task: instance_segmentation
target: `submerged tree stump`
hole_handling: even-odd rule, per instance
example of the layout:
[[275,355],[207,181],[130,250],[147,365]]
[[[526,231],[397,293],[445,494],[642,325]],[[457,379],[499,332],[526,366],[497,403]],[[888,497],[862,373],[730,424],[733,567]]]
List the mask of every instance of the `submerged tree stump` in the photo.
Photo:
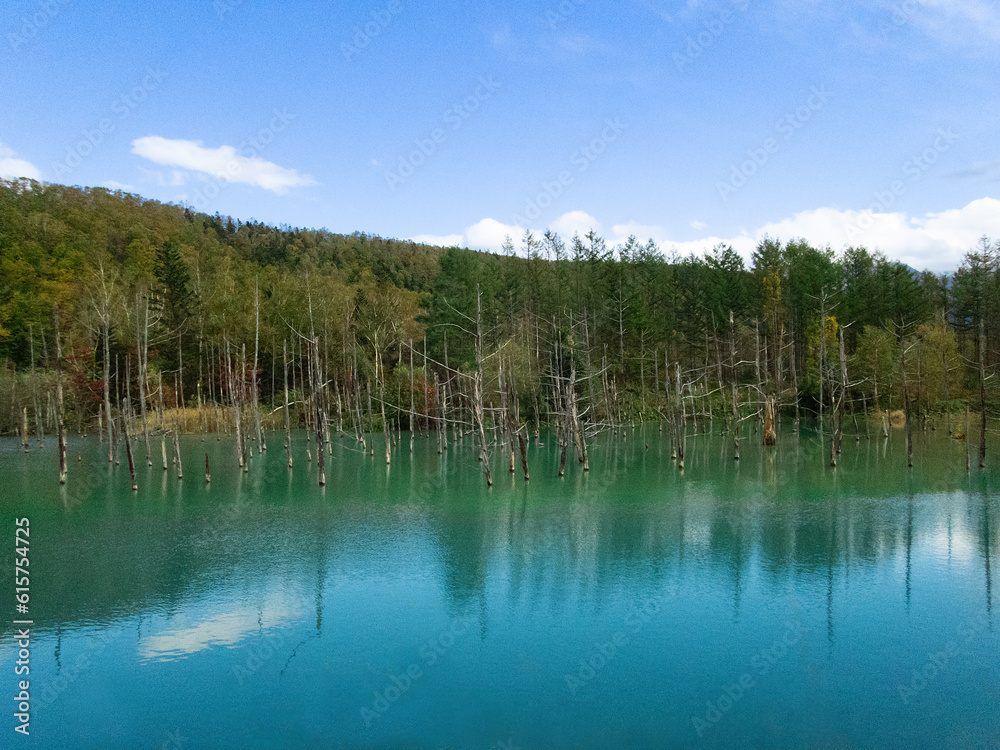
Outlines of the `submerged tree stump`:
[[764,421],[763,444],[766,446],[774,446],[776,442],[775,413],[775,400],[773,396],[766,399],[764,405]]

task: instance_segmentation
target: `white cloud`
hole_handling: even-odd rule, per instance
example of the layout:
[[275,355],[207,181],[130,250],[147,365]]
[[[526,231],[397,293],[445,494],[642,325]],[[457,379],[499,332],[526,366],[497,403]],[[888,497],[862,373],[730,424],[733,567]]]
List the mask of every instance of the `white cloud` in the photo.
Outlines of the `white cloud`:
[[[442,246],[457,246],[500,253],[505,238],[509,236],[512,240],[516,249],[520,248],[526,228],[518,225],[506,224],[492,218],[487,217],[466,228],[462,234],[436,235],[418,235],[411,237],[413,241]],[[582,210],[567,212],[555,220],[548,226],[565,240],[569,240],[576,232],[583,236],[592,228],[597,232],[601,232],[601,225],[596,219]],[[536,239],[540,239],[547,228],[530,228]]]
[[864,246],[872,250],[880,250],[889,257],[907,263],[915,268],[939,271],[953,270],[959,265],[964,254],[973,248],[981,235],[1000,237],[1000,200],[982,197],[961,208],[911,217],[901,212],[881,213],[823,208],[797,213],[792,218],[766,224],[755,231],[754,238],[758,241],[765,234],[787,240],[796,237],[802,237],[814,245],[840,250],[849,245]]
[[[642,241],[652,238],[664,253],[701,255],[719,244],[729,244],[748,261],[759,242],[766,236],[786,242],[800,237],[815,247],[829,247],[838,252],[849,246],[863,246],[872,251],[879,250],[891,259],[904,262],[919,270],[927,269],[937,272],[952,271],[958,267],[965,253],[974,248],[982,235],[1000,239],[1000,200],[986,197],[976,200],[963,207],[912,217],[901,212],[879,213],[823,207],[797,213],[788,218],[764,223],[751,231],[745,230],[734,236],[724,237],[712,235],[690,240],[675,240],[664,226],[634,222],[614,224],[605,238],[609,246],[621,244],[632,234]],[[454,245],[499,252],[506,235],[510,236],[518,249],[525,229],[486,218],[467,228],[463,233],[441,236],[423,235],[412,239],[432,244]],[[601,233],[601,223],[584,211],[572,211],[551,222],[550,227],[568,241],[577,231],[582,237],[591,227]],[[545,229],[531,228],[536,237],[540,237]],[[691,222],[696,229],[705,228],[700,222]]]
[[708,224],[698,220],[694,220],[689,223],[691,227],[696,230],[701,230],[706,228]]
[[464,239],[467,246],[478,249],[486,249],[494,251],[500,250],[506,236],[510,236],[516,243],[524,233],[524,228],[513,225],[507,225],[491,218],[485,218],[465,230]]
[[170,661],[217,646],[233,646],[248,638],[261,633],[276,636],[279,644],[283,638],[281,628],[304,614],[301,599],[279,586],[273,586],[264,592],[264,599],[259,609],[237,601],[227,603],[230,608],[203,619],[185,609],[162,619],[154,619],[147,634],[138,642],[139,657],[145,661]]
[[229,182],[236,182],[260,187],[280,195],[287,193],[289,188],[318,184],[312,177],[265,160],[256,155],[249,157],[242,155],[236,148],[226,145],[215,148],[205,148],[200,141],[164,138],[159,136],[148,136],[132,141],[132,152],[158,164],[196,172]]
[[27,178],[34,180],[41,180],[41,174],[37,167],[26,160],[17,158],[15,152],[10,148],[0,141],[0,178],[7,179]]
[[583,211],[577,210],[562,215],[552,223],[550,228],[568,240],[578,233],[582,239],[592,228],[599,235],[602,230],[600,222],[595,218]]
[[114,180],[108,180],[102,183],[102,186],[111,190],[118,190],[126,192],[135,192],[135,188],[130,185],[118,182]]

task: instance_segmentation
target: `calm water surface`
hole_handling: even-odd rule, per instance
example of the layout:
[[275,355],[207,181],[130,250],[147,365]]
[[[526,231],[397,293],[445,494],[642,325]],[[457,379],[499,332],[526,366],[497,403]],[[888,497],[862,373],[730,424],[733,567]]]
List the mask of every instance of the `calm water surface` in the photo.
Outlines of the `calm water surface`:
[[[884,441],[847,438],[836,470],[815,433],[784,430],[775,449],[746,438],[737,464],[729,438],[690,436],[685,472],[679,474],[655,425],[595,439],[589,477],[574,462],[560,481],[554,440],[532,448],[529,484],[495,466],[496,485],[488,491],[468,445],[438,457],[434,440],[421,436],[386,468],[380,446],[367,457],[349,439],[335,440],[325,489],[317,488],[303,433],[295,437],[295,471],[286,471],[279,435],[246,473],[235,470],[231,438],[182,439],[185,478],[160,469],[158,439],[151,470],[137,445],[139,492],[130,492],[126,465],[109,467],[96,440],[71,439],[69,483],[57,485],[54,440],[24,456],[13,441],[0,442],[0,493],[5,559],[12,560],[14,518],[31,519],[31,736],[17,735],[11,708],[16,690],[12,570],[3,570],[0,669],[2,747],[62,748],[1000,748],[1000,646],[993,577],[1000,535],[996,471],[965,471],[963,444],[934,432],[916,436],[915,467],[907,471],[901,432]],[[212,459],[212,483],[203,482],[204,452]]]

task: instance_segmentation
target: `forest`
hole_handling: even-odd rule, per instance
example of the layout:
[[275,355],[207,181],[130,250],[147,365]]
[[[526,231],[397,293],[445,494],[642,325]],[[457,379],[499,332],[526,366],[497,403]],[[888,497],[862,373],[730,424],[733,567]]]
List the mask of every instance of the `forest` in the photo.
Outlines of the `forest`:
[[430,430],[474,440],[482,455],[501,446],[513,465],[516,445],[544,426],[555,428],[585,465],[587,435],[634,420],[658,420],[677,435],[715,420],[738,436],[743,422],[759,423],[766,443],[782,415],[843,435],[845,414],[868,429],[938,427],[964,435],[972,412],[985,450],[986,418],[1000,406],[995,374],[1000,358],[1000,243],[983,237],[950,275],[919,271],[861,246],[835,253],[794,238],[765,238],[747,264],[731,247],[719,245],[702,256],[682,256],[634,237],[613,248],[594,232],[566,239],[552,232],[507,239],[501,254],[435,247],[359,233],[346,235],[211,215],[121,192],[21,181],[0,181],[0,430],[28,442],[64,430],[85,433],[144,435],[149,461],[149,433],[236,432],[241,464],[249,441],[266,442],[265,431],[305,428],[321,448],[332,429],[364,436],[384,431],[387,462],[399,431]]

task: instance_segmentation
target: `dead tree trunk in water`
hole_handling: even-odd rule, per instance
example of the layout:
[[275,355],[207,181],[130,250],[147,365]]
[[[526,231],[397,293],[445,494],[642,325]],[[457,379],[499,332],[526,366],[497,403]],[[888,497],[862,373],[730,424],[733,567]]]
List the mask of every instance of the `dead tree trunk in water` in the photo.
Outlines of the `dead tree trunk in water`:
[[949,391],[947,356],[947,335],[948,331],[945,316],[945,311],[942,309],[942,368],[944,392],[946,407],[946,425],[948,437],[952,435],[952,428],[951,409]]
[[566,395],[562,380],[563,363],[562,344],[555,315],[552,320],[554,354],[554,371],[552,379],[552,399],[556,422],[556,432],[560,458],[557,476],[564,477],[568,440],[568,427],[564,403]]
[[713,311],[712,315],[713,335],[716,358],[716,373],[718,381],[718,388],[722,405],[721,416],[723,424],[721,434],[725,432],[725,392],[723,370],[717,325]]
[[824,288],[821,293],[821,315],[820,338],[819,369],[819,428],[821,434],[823,427],[824,393],[824,371],[826,359],[826,306],[825,308],[826,297]]
[[[586,355],[586,366],[588,390],[588,405],[592,415],[596,414],[596,410],[594,400],[593,377],[591,347],[589,333],[588,314],[585,309],[583,318],[584,328],[584,340]],[[654,366],[657,380],[654,392],[654,403],[657,396],[659,387],[658,380],[658,366],[657,362],[658,354],[658,349],[654,357]]]
[[65,484],[67,471],[66,458],[66,444],[63,419],[62,358],[60,337],[59,314],[58,303],[54,303],[54,318],[57,373],[57,382],[56,395],[58,442],[59,460],[59,484]]
[[557,376],[557,387],[555,399],[555,406],[557,415],[558,433],[558,437],[557,441],[560,449],[560,457],[558,474],[559,478],[564,476],[568,445],[568,421],[564,404],[566,397],[561,384],[561,376]]
[[502,349],[498,354],[498,391],[500,399],[500,420],[502,427],[502,439],[506,446],[508,457],[508,472],[512,474],[516,471],[514,435],[511,412],[508,400],[508,388],[504,377]]
[[795,424],[797,430],[801,419],[800,418],[799,387],[797,373],[795,343],[793,339],[791,343],[792,347],[791,358],[791,371],[793,383],[795,416]]
[[985,394],[985,354],[986,342],[984,322],[983,317],[980,315],[979,328],[979,374],[981,417],[980,423],[979,468],[985,468],[986,454],[986,422],[987,416]]
[[[764,391],[761,368],[761,350],[759,328],[759,321],[755,319],[755,369],[757,384],[757,394],[759,399],[764,400]],[[762,410],[759,414],[763,417]]]
[[115,437],[114,424],[112,416],[110,394],[110,346],[109,323],[105,322],[103,330],[104,349],[103,356],[104,371],[103,375],[105,416],[105,420],[108,430],[109,443],[108,446],[108,462],[112,463],[114,459],[114,449]]
[[128,429],[128,415],[123,420],[123,437],[125,442],[127,461],[131,482],[131,491],[137,492],[137,485],[133,455],[131,447]]
[[236,377],[233,371],[232,360],[228,338],[225,341],[225,364],[228,388],[234,414],[234,423],[236,438],[236,448],[238,463],[238,467],[242,469],[245,465],[244,450],[242,437],[241,418],[239,399],[236,389]]
[[[142,333],[137,336],[138,378],[140,409],[147,462],[147,466],[152,467],[146,404],[146,387],[148,347],[148,298],[145,304],[145,312]],[[137,294],[137,327],[139,323],[142,296]]]
[[477,286],[476,345],[477,370],[474,376],[473,401],[473,408],[479,434],[480,448],[480,459],[482,463],[487,486],[492,486],[492,478],[490,464],[490,458],[485,434],[482,386],[483,378],[483,343],[481,319],[482,315],[481,294],[479,283]]
[[183,473],[182,460],[179,442],[179,427],[178,422],[175,417],[174,423],[173,438],[177,468],[177,477],[179,480],[183,478]]
[[409,452],[413,454],[414,444],[414,383],[413,360],[413,356],[412,337],[409,341],[409,373],[410,377],[409,414]]
[[258,445],[258,451],[266,451],[266,443],[261,421],[260,408],[260,403],[257,372],[258,368],[259,336],[259,296],[258,283],[255,279],[255,334],[253,368],[252,377],[252,388],[253,410],[256,434]]
[[[367,425],[369,430],[374,434],[374,426],[372,402],[371,380],[369,377],[366,381],[367,422]],[[373,442],[369,449],[369,455],[374,456],[374,438]]]
[[438,373],[435,371],[433,378],[433,391],[434,395],[433,402],[433,407],[428,408],[428,420],[432,420],[436,424],[436,429],[434,434],[437,442],[437,455],[443,455],[443,448],[441,440],[441,435],[442,425],[439,417],[434,415],[440,412],[441,391]]
[[848,380],[847,373],[847,363],[845,351],[844,330],[844,326],[839,326],[839,350],[841,375],[839,408],[838,413],[837,442],[837,454],[841,453],[843,436],[843,423]]
[[675,364],[676,385],[675,390],[676,401],[675,418],[677,425],[675,431],[677,443],[678,469],[683,471],[684,467],[685,437],[686,435],[686,416],[684,411],[683,391],[681,377],[681,368],[678,360]]
[[[528,464],[526,453],[526,448],[525,437],[521,430],[519,427],[517,434],[518,440],[524,481],[529,481],[530,478]],[[527,426],[524,426],[523,433],[527,433]]]
[[730,331],[730,366],[732,397],[731,395],[732,407],[732,421],[734,441],[734,460],[740,461],[740,447],[739,443],[740,437],[739,403],[736,364],[736,351],[734,317],[732,309],[729,313]]
[[44,448],[43,433],[44,435],[44,428],[40,405],[38,390],[38,383],[33,341],[33,326],[29,325],[31,366],[32,388],[34,416],[39,448]]
[[900,367],[903,399],[907,449],[907,463],[908,467],[912,467],[912,424],[910,412],[910,407],[905,368],[905,348],[901,332],[900,341]]
[[576,382],[575,375],[575,362],[571,367],[571,372],[569,386],[569,403],[571,424],[574,432],[579,463],[581,463],[583,471],[589,471],[589,457],[585,433],[580,421],[578,408],[576,399],[575,386]]
[[[120,390],[120,383],[119,360],[118,356],[116,354],[115,361],[115,365],[116,395],[115,402],[120,405],[122,402]],[[118,435],[118,439],[116,440],[114,462],[116,466],[120,464],[120,427],[116,431],[116,435]],[[122,417],[120,409],[117,417],[120,421]]]
[[313,402],[314,426],[315,430],[318,474],[317,479],[319,487],[325,486],[326,482],[325,471],[325,451],[324,428],[325,414],[321,396],[319,353],[318,337],[313,333],[313,338],[309,341],[310,351],[309,373]]
[[964,446],[965,452],[965,464],[967,472],[971,470],[971,464],[969,446],[970,416],[970,409],[967,401],[965,416]]
[[27,420],[27,408],[25,405],[22,409],[21,431],[22,435],[23,448],[25,453],[29,453],[29,444]]
[[836,434],[831,434],[830,447],[830,467],[836,467],[837,463],[836,456],[837,456],[836,449]]
[[383,429],[385,448],[385,462],[388,466],[391,462],[391,438],[389,424],[386,414],[385,407],[385,392],[384,382],[379,385],[380,394],[379,398],[380,404],[381,417],[383,422]]
[[776,442],[775,415],[775,398],[771,396],[765,399],[764,406],[764,420],[763,443],[766,446],[774,446]]
[[287,461],[287,466],[290,470],[293,466],[293,460],[290,427],[289,402],[288,377],[287,342],[287,338],[283,342],[283,360],[284,382],[284,416],[286,431],[286,437],[285,446]]

